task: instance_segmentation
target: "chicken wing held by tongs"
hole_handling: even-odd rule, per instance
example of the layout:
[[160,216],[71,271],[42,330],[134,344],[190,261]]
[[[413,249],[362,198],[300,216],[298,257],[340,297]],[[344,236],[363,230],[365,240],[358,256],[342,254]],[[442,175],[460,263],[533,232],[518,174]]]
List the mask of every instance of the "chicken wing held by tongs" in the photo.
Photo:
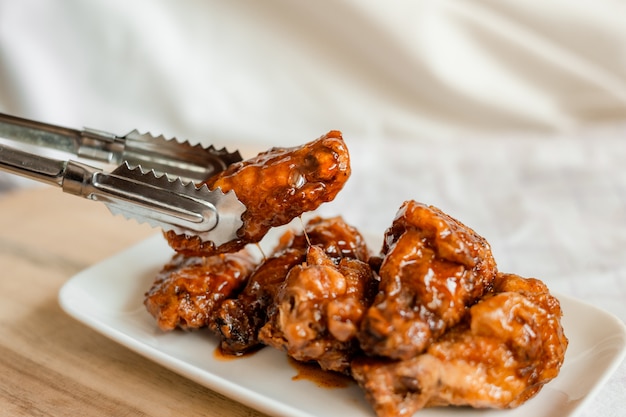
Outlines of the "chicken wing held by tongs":
[[[8,146],[6,141],[0,141],[0,169],[61,188],[64,192],[105,203],[111,212],[173,232],[194,235],[218,245],[234,238],[242,223],[241,216],[246,208],[232,191],[225,193],[218,188],[210,191],[206,185],[196,186],[213,175],[222,171],[232,163],[242,161],[239,153],[211,147],[205,147],[149,134],[140,134],[136,129],[123,137],[91,129],[76,130],[20,118],[0,113],[0,139],[20,143],[19,147]],[[66,160],[58,160],[27,151],[28,148],[38,150],[42,148],[52,149],[71,156]],[[86,160],[113,167],[111,171],[81,161]]]

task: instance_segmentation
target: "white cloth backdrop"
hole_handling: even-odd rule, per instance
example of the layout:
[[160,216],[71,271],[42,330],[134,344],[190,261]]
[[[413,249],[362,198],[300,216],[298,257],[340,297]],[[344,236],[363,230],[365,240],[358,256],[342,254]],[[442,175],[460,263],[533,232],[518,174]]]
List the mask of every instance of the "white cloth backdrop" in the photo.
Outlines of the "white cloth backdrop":
[[610,122],[626,119],[626,3],[606,0],[533,2],[517,1],[386,1],[340,0],[325,2],[273,0],[265,1],[240,1],[56,0],[0,0],[0,109],[62,124],[107,129],[119,134],[136,127],[161,133],[213,141],[261,141],[269,143],[296,143],[334,127],[350,135],[442,137],[516,129],[542,131],[573,129],[589,123]]
[[[382,232],[403,200],[414,199],[438,206],[471,226],[490,240],[501,270],[542,278],[556,291],[586,300],[626,320],[626,141],[626,2],[605,0],[532,2],[522,1],[377,1],[337,0],[325,2],[272,0],[248,1],[0,0],[0,111],[73,127],[92,127],[123,135],[132,128],[234,148],[297,145],[333,129],[342,130],[352,153],[353,175],[341,196],[322,210],[343,216],[360,228]],[[614,417],[626,415],[626,367],[624,363],[581,415]]]

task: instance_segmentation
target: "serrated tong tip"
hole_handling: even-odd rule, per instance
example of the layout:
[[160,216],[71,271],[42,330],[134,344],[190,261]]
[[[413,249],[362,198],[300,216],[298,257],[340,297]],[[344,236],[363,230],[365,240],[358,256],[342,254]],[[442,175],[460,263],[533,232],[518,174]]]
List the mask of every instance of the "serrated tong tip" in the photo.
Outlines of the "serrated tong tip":
[[147,169],[152,169],[160,173],[166,173],[171,176],[175,176],[198,183],[223,170],[231,164],[243,160],[238,151],[229,152],[225,147],[218,149],[212,145],[204,146],[200,143],[193,144],[188,140],[181,141],[176,138],[167,138],[162,135],[155,136],[151,133],[141,133],[136,129],[121,138],[124,142],[124,152],[115,155],[116,165],[126,161],[132,166],[139,165]]
[[103,201],[113,214],[118,214],[161,228],[165,231],[173,231],[178,234],[196,235],[205,241],[212,241],[218,246],[234,238],[238,229],[242,226],[241,215],[247,210],[232,190],[226,193],[219,189],[211,190],[204,184],[199,187],[190,182],[185,183],[179,178],[171,178],[166,174],[161,174],[152,170],[144,171],[141,166],[131,167],[127,162],[110,173],[112,177],[121,178],[138,188],[132,193],[139,197],[129,206],[126,201],[113,200]]

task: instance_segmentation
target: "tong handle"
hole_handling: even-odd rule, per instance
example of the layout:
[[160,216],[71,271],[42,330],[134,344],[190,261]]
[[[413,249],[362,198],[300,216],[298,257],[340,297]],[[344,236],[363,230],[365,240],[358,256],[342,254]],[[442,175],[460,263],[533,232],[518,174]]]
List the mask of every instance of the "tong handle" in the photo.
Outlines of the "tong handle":
[[7,171],[24,177],[42,182],[51,185],[62,186],[63,182],[63,178],[66,168],[67,162],[44,157],[36,155],[20,150],[0,144],[0,168]]
[[78,155],[80,151],[83,133],[82,131],[18,117],[2,113],[0,113],[0,132],[3,137],[35,146],[58,150],[64,152]]
[[183,228],[185,230],[204,232],[214,229],[217,225],[218,217],[215,205],[210,202],[187,194],[174,192],[146,182],[113,173],[105,173],[100,169],[73,160],[63,161],[32,154],[0,144],[0,169],[34,180],[61,187],[64,192],[105,203],[111,211],[159,226],[167,229],[171,226]]

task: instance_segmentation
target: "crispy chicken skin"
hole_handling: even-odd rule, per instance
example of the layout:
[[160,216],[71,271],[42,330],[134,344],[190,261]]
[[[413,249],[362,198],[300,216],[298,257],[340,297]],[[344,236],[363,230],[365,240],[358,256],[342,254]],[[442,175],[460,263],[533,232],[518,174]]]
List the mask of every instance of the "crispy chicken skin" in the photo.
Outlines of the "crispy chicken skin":
[[449,328],[459,322],[467,306],[472,304],[491,288],[497,269],[488,243],[473,230],[434,207],[408,200],[401,206],[392,225],[386,232],[382,252],[382,263],[380,267],[380,288],[372,306],[368,310],[362,323],[359,337],[362,347],[368,355],[382,356],[394,359],[409,359],[422,352]]
[[158,326],[163,330],[172,330],[178,327],[187,330],[205,327],[215,330],[214,313],[224,299],[231,297],[242,287],[256,266],[252,256],[245,249],[235,253],[221,254],[208,257],[189,257],[179,254],[174,255],[172,259],[158,274],[152,286],[145,295],[144,303],[149,313],[156,318]]
[[544,385],[558,375],[568,343],[560,322],[562,314],[558,300],[551,296],[546,286],[540,280],[523,278],[510,274],[499,274],[493,293],[489,293],[469,309],[462,322],[445,333],[440,339],[429,346],[426,353],[400,361],[362,357],[352,363],[352,373],[379,417],[411,416],[423,407],[450,405],[466,405],[478,408],[514,408],[537,394]]
[[343,258],[336,264],[319,246],[310,246],[307,252],[306,262],[291,268],[276,297],[276,309],[270,317],[268,323],[260,330],[259,339],[265,344],[287,352],[289,356],[300,361],[315,361],[325,370],[348,373],[351,360],[359,350],[357,337],[358,326],[374,292],[374,275],[368,264],[355,258]]
[[290,270],[305,261],[309,244],[319,246],[327,256],[337,263],[344,257],[355,258],[366,261],[369,256],[369,251],[361,234],[353,227],[344,222],[341,217],[327,218],[315,217],[307,222],[304,233],[296,234],[290,229],[283,235],[272,255],[262,263],[250,278],[246,286],[237,298],[224,301],[218,310],[216,320],[222,337],[221,348],[224,353],[240,355],[259,346],[258,334],[260,329],[267,322],[268,314],[274,307],[275,296]]
[[204,242],[197,236],[178,235],[174,232],[166,232],[165,237],[172,248],[178,252],[196,256],[204,256],[241,249],[245,244],[259,242],[270,228],[286,224],[303,213],[314,210],[323,203],[333,200],[350,176],[351,171],[348,150],[339,131],[331,131],[316,140],[299,147],[287,148],[273,148],[250,159],[230,165],[227,169],[205,181],[210,190],[219,188],[224,192],[234,190],[238,199],[247,207],[242,217],[243,225],[237,232],[237,238],[217,247],[211,242]]

